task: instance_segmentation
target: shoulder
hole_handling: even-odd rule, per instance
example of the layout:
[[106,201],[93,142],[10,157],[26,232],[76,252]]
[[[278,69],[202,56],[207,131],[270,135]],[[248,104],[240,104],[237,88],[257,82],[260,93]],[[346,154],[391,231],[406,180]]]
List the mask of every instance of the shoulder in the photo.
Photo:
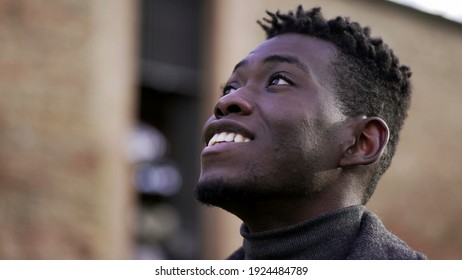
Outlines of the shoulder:
[[245,258],[245,252],[243,248],[244,247],[241,247],[238,249],[227,258],[227,260],[244,260]]
[[349,259],[361,259],[404,260],[411,260],[426,259],[425,255],[415,251],[411,248],[403,241],[386,229],[381,220],[374,214],[367,211],[363,215],[359,233],[349,257]]

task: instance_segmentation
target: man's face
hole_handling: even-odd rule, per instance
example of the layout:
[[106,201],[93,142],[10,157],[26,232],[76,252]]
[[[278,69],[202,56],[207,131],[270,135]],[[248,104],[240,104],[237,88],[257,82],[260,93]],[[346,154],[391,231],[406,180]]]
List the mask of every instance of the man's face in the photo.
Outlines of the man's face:
[[339,129],[345,118],[336,105],[329,68],[330,64],[336,53],[335,46],[315,38],[298,34],[284,34],[265,41],[238,64],[225,85],[223,95],[216,104],[214,115],[206,122],[203,131],[206,146],[202,152],[202,171],[196,190],[197,197],[202,202],[223,207],[234,203],[287,198],[306,197],[322,189],[329,181],[329,172],[335,172],[341,152],[339,141]]

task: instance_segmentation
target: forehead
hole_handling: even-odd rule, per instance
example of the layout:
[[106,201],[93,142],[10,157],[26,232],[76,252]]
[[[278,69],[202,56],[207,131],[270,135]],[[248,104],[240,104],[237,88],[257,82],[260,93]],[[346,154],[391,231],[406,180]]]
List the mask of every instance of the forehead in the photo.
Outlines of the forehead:
[[318,75],[322,73],[327,73],[331,62],[337,52],[336,48],[332,43],[306,35],[291,33],[276,36],[264,42],[257,47],[242,61],[236,65],[236,69],[248,63],[257,63],[263,61],[268,57],[277,55],[293,57],[297,58],[302,63],[307,66],[309,71],[313,74]]

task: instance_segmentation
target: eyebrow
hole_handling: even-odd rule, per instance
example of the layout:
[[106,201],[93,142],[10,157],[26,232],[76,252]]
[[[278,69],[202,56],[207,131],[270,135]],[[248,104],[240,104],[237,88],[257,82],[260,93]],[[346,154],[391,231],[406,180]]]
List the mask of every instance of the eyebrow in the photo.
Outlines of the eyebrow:
[[[272,55],[265,58],[264,58],[263,62],[264,64],[277,63],[286,63],[291,64],[295,66],[306,73],[309,74],[309,67],[305,64],[300,61],[297,57],[289,55]],[[242,60],[234,67],[233,72],[234,73],[237,69],[247,65],[248,64],[248,60]]]
[[232,73],[236,72],[237,69],[242,67],[248,64],[248,61],[247,60],[243,60],[241,61],[235,65],[234,69],[233,69]]
[[310,72],[308,66],[301,62],[297,57],[288,55],[272,55],[267,57],[262,61],[266,64],[267,63],[275,63],[275,62],[292,64],[308,74]]

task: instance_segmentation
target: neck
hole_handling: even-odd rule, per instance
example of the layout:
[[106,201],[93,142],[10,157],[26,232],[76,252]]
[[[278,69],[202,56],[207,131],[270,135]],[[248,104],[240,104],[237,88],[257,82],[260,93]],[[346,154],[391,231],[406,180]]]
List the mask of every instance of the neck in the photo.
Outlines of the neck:
[[250,232],[260,232],[285,227],[306,220],[312,219],[322,214],[350,206],[361,204],[361,199],[349,188],[344,187],[333,193],[328,190],[324,190],[309,197],[277,197],[273,199],[266,198],[262,200],[243,203],[244,204],[234,205],[233,209],[226,209],[240,218],[248,228]]

